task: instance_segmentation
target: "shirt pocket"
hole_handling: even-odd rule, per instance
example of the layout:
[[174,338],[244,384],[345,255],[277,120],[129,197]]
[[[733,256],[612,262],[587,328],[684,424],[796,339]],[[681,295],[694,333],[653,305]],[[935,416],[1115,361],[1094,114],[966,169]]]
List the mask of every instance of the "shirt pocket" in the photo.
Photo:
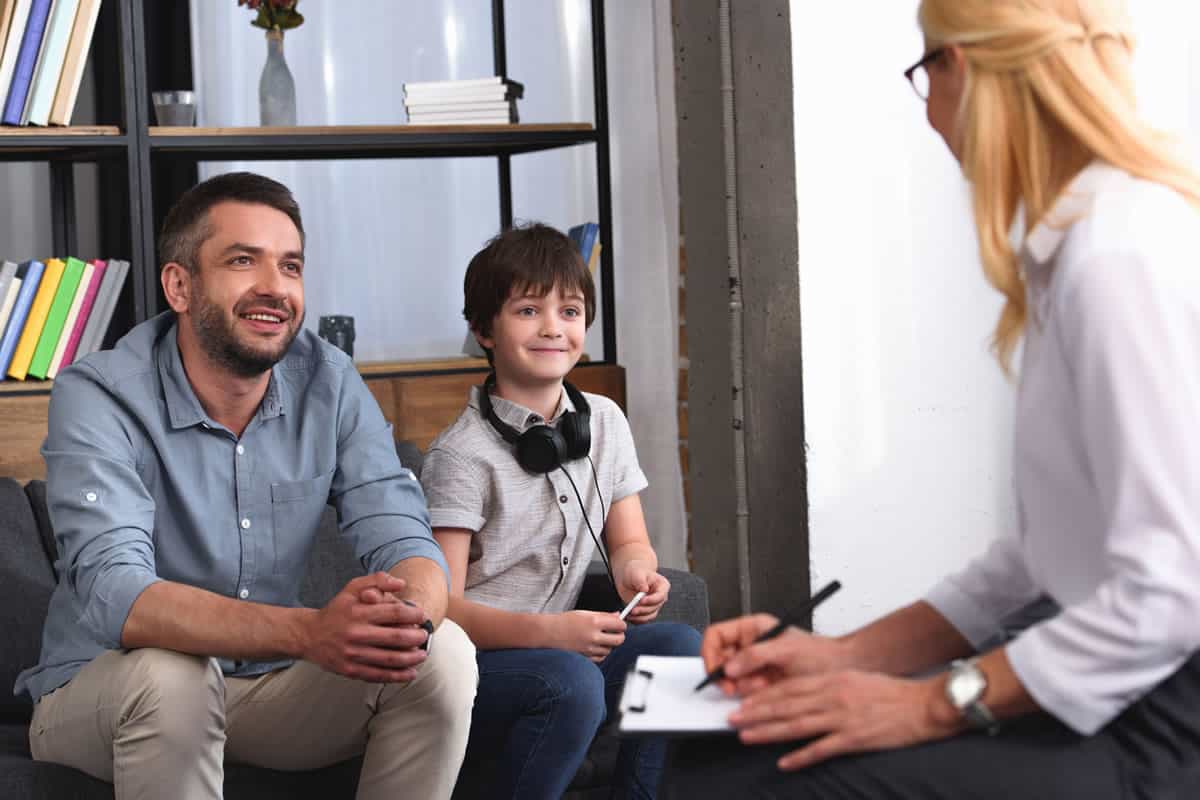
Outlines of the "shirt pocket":
[[333,471],[311,479],[271,484],[274,573],[292,575],[298,580],[302,578],[304,566],[315,537],[324,509],[328,502]]

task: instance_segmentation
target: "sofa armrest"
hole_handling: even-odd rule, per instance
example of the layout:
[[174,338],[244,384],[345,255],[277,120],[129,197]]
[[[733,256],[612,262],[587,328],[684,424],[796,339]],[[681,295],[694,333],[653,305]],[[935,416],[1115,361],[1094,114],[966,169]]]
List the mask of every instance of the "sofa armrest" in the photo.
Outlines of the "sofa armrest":
[[[685,623],[702,632],[710,622],[707,589],[707,585],[703,578],[690,572],[668,568],[660,568],[660,573],[670,581],[671,587],[667,601],[660,612],[657,620]],[[619,610],[622,605],[614,592],[602,563],[591,562],[576,608],[599,611]]]
[[671,582],[670,594],[659,615],[658,620],[686,623],[702,633],[710,622],[709,605],[706,581],[701,577],[691,572],[663,567],[658,571]]

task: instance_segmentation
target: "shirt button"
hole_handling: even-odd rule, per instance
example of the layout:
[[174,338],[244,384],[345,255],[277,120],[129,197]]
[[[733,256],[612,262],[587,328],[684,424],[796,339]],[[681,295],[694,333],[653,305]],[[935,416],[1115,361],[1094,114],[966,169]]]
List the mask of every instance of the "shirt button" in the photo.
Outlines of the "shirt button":
[[98,495],[94,492],[87,492],[85,497],[88,502],[96,502]]
[[564,504],[568,502],[568,498],[565,494],[559,496],[559,502]]
[[241,519],[241,527],[244,529],[249,529],[251,526],[251,521],[247,518]]
[[568,557],[563,557],[562,562],[564,566],[568,566],[569,561]]
[[239,593],[239,597],[244,600],[248,598],[250,593],[249,593],[248,589],[242,588]]
[[245,451],[244,446],[240,445],[237,445],[236,450],[237,454],[240,455],[244,454]]

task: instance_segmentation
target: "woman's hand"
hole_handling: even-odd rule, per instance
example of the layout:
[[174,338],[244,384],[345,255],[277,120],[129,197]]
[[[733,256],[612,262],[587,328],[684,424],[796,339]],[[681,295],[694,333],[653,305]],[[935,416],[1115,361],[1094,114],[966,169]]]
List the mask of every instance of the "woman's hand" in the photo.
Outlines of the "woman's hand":
[[623,602],[628,603],[639,592],[647,593],[626,617],[628,623],[639,624],[648,623],[657,617],[669,594],[670,582],[663,576],[641,561],[635,560],[627,563],[622,570],[618,587],[618,592]]
[[556,648],[580,653],[594,662],[599,663],[616,647],[624,641],[627,624],[614,613],[609,613],[578,610],[551,615],[551,644]]
[[816,636],[791,627],[773,639],[755,644],[755,639],[777,624],[778,618],[768,614],[755,614],[713,624],[706,629],[700,648],[706,671],[710,672],[720,666],[724,667],[726,678],[720,685],[727,694],[749,695],[790,676],[818,674],[851,666],[851,658],[846,645],[840,640]]
[[730,720],[746,745],[811,739],[808,743],[778,760],[780,770],[797,770],[839,755],[901,747],[948,737],[966,729],[966,724],[944,695],[945,677],[918,681],[853,670],[787,676],[748,695]]

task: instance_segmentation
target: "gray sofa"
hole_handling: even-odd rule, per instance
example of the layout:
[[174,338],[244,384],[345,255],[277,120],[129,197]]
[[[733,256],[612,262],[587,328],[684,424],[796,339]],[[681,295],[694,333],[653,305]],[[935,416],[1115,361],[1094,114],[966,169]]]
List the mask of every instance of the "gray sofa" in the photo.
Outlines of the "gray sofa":
[[[26,696],[13,697],[10,690],[19,671],[37,662],[43,621],[55,581],[55,545],[46,510],[44,484],[36,480],[23,487],[11,478],[0,478],[0,629],[3,639],[0,648],[0,799],[11,800],[112,800],[112,786],[68,767],[32,761],[29,753],[27,733],[32,704]],[[229,800],[278,800],[353,798],[360,764],[356,759],[322,769],[297,773],[285,773],[234,764],[226,766],[225,797]],[[306,604],[318,608],[361,569],[337,533],[333,512],[327,509],[300,596]],[[617,744],[611,732],[602,729],[566,797],[576,800],[607,798]],[[685,622],[702,630],[708,623],[707,591],[703,580],[688,573],[664,570],[672,584],[672,594],[662,613],[662,619]],[[602,572],[589,576],[579,607],[611,609],[613,595]],[[465,764],[456,798],[473,795],[482,775],[482,765]],[[405,450],[402,459],[407,466],[419,460],[419,454]]]

